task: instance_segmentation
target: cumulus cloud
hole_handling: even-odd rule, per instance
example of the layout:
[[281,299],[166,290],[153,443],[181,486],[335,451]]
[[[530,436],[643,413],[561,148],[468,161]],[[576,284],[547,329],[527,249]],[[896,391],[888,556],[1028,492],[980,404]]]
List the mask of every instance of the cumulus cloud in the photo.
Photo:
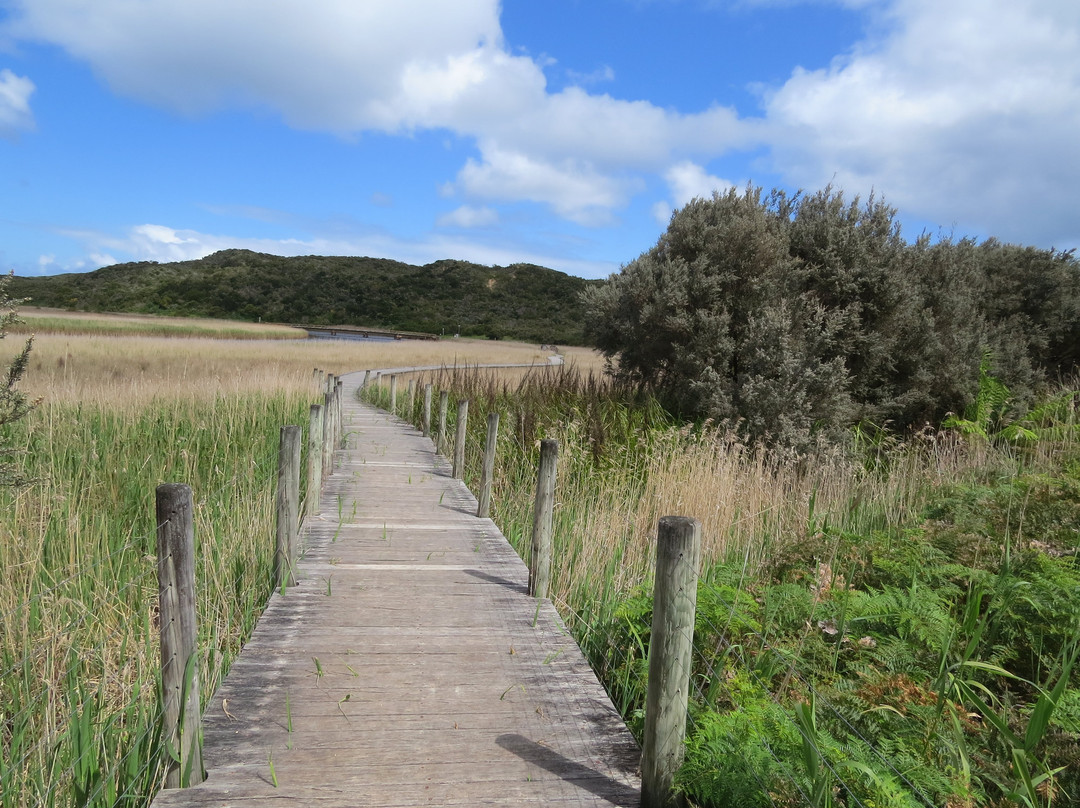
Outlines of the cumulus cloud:
[[1075,190],[1080,184],[1080,160],[1076,160],[1076,132],[1080,130],[1080,5],[1072,0],[898,0],[888,5],[877,34],[824,70],[797,70],[766,102],[775,167],[788,179],[811,188],[830,182],[853,191],[876,188],[903,211],[948,225],[958,220],[1003,237],[1051,243],[1076,240]]
[[35,89],[35,85],[29,78],[18,76],[8,69],[2,69],[0,73],[0,137],[12,138],[22,131],[34,129],[34,119],[29,100]]
[[703,167],[686,159],[672,166],[665,172],[665,177],[676,203],[680,207],[695,198],[711,198],[714,191],[724,192],[732,187],[733,183],[728,180],[709,174]]
[[468,195],[481,198],[505,200],[527,200],[549,204],[561,217],[586,225],[600,224],[607,220],[610,210],[625,204],[634,189],[634,182],[603,174],[589,161],[568,158],[558,162],[539,159],[522,152],[505,150],[490,143],[483,151],[483,161],[470,159],[458,175],[457,184]]
[[[469,198],[534,200],[551,206],[556,213],[579,223],[606,223],[612,208],[625,204],[635,185],[625,174],[659,171],[672,160],[703,151],[711,153],[747,140],[746,128],[732,109],[716,107],[688,115],[648,103],[592,94],[577,86],[549,93],[542,63],[507,50],[499,24],[499,0],[401,0],[358,3],[348,0],[266,2],[262,0],[157,0],[135,3],[124,0],[6,0],[15,10],[5,27],[10,35],[56,43],[91,65],[117,92],[190,115],[236,105],[275,109],[292,126],[347,134],[371,130],[394,133],[443,128],[478,140],[483,158],[463,166],[455,188]],[[614,74],[605,67],[596,76],[583,78],[608,79]]]
[[[480,154],[466,162],[446,189],[475,206],[506,200],[538,202],[571,222],[607,225],[653,175],[666,180],[675,205],[724,181],[701,167],[735,149],[760,149],[763,165],[789,185],[816,188],[831,182],[855,194],[875,189],[909,216],[949,225],[956,221],[1012,239],[1076,244],[1075,190],[1080,184],[1075,138],[1080,128],[1080,2],[1068,0],[804,0],[841,3],[866,15],[871,24],[863,40],[823,70],[795,69],[786,82],[762,93],[762,117],[741,116],[729,106],[683,111],[585,90],[590,78],[607,79],[606,69],[556,93],[548,89],[542,62],[512,49],[503,41],[499,0],[313,0],[92,0],[3,0],[10,13],[0,24],[0,37],[50,42],[85,60],[116,92],[190,115],[239,106],[274,110],[292,126],[347,135],[372,130],[390,133],[443,129],[474,140]],[[4,70],[0,74],[0,136],[33,125],[27,100],[33,84]],[[794,0],[741,0],[745,8]]]

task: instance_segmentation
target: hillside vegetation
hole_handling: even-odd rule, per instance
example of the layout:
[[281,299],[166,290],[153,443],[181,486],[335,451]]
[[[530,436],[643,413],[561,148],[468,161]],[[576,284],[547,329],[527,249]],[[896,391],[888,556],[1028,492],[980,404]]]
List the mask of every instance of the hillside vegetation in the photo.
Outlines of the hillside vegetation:
[[29,298],[30,305],[86,311],[131,312],[285,323],[356,325],[452,335],[456,334],[544,343],[583,344],[581,293],[591,282],[527,263],[495,268],[450,259],[418,267],[386,259],[359,257],[282,257],[242,250],[224,250],[199,260],[163,264],[147,262],[113,265],[89,273],[14,278],[10,290],[17,297]]

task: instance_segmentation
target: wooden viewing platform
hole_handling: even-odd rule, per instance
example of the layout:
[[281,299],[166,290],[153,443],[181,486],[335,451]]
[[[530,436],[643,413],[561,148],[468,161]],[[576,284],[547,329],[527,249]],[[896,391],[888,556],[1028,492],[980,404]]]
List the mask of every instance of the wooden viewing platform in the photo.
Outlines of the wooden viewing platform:
[[208,779],[194,788],[161,791],[153,807],[251,805],[341,806],[498,805],[640,806],[639,749],[551,604],[527,596],[528,570],[492,521],[475,517],[477,502],[462,482],[450,477],[450,465],[415,428],[357,400],[355,392],[364,374],[343,376],[346,448],[336,451],[333,474],[324,483],[318,517],[305,519],[296,586],[273,595],[250,641],[205,709],[203,757]]

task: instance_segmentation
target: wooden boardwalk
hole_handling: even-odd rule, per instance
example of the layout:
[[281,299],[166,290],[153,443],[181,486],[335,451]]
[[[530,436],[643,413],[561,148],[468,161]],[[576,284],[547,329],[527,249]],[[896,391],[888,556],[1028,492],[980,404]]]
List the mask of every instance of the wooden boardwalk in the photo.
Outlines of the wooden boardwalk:
[[324,484],[319,517],[305,521],[297,586],[273,596],[249,643],[207,706],[204,721],[206,782],[194,788],[160,792],[153,807],[258,805],[335,806],[500,805],[639,806],[639,750],[550,603],[526,595],[527,569],[491,520],[475,518],[476,501],[464,484],[451,478],[449,465],[413,427],[357,401],[353,392],[364,374],[344,376],[344,416],[347,448],[337,451],[333,475]]

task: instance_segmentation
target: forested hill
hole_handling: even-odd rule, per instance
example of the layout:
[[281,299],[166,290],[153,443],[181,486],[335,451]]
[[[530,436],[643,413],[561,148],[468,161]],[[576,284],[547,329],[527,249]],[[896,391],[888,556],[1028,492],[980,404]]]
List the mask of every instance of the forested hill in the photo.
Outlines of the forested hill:
[[13,278],[11,293],[18,298],[29,298],[29,305],[83,310],[198,316],[281,323],[350,324],[441,334],[445,333],[549,343],[576,344],[583,343],[581,291],[592,282],[528,263],[494,268],[449,259],[418,267],[386,259],[359,257],[282,257],[242,250],[224,250],[199,260],[160,264],[153,262],[112,265],[89,273]]

